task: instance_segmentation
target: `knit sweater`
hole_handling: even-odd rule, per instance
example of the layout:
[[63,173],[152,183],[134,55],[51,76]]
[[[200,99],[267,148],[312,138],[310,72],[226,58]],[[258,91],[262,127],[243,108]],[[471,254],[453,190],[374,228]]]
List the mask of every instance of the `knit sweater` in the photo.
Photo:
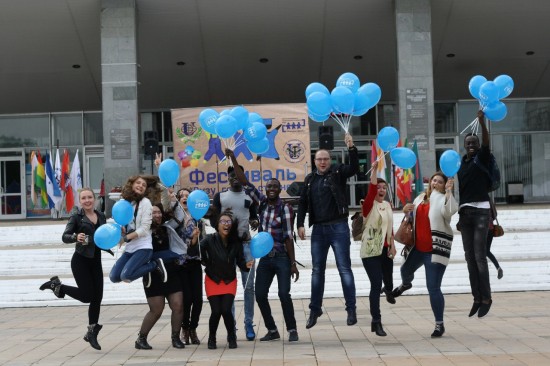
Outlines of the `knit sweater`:
[[[448,200],[446,200],[445,194],[437,191],[432,191],[429,201],[430,201],[429,217],[432,239],[432,262],[448,266],[453,238],[453,232],[450,225],[451,217],[458,211],[458,205],[452,194]],[[414,200],[415,212],[417,207],[424,199],[425,193],[423,193]]]
[[379,202],[375,200],[377,189],[376,184],[370,184],[369,189],[362,206],[362,213],[364,218],[363,222],[363,232],[361,240],[360,257],[365,258],[377,256],[381,256],[385,242],[390,244],[393,233],[393,214],[391,206],[388,201]]

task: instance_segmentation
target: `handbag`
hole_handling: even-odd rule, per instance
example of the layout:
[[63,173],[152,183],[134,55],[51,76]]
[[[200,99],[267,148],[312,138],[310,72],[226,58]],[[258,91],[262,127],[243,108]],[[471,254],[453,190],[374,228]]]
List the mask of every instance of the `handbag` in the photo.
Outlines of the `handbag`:
[[500,237],[504,235],[504,231],[502,227],[502,226],[499,225],[498,220],[499,219],[495,219],[496,221],[496,225],[493,225],[493,230],[492,228],[493,233],[493,237]]
[[397,231],[394,236],[394,239],[400,243],[406,245],[404,246],[409,247],[409,252],[414,246],[414,235],[412,217],[409,215],[405,215]]
[[355,212],[351,218],[352,222],[351,226],[352,230],[352,236],[355,241],[360,241],[362,237],[363,229],[363,217],[361,212]]

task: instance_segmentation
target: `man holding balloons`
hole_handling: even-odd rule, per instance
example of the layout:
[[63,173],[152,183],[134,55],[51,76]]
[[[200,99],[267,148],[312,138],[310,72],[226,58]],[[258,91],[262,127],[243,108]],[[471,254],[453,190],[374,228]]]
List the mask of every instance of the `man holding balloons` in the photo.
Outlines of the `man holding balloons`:
[[464,142],[466,153],[463,157],[458,173],[460,202],[459,211],[459,223],[469,275],[471,290],[474,300],[469,316],[470,318],[477,313],[480,319],[488,313],[492,303],[488,264],[487,259],[486,245],[490,208],[488,188],[491,184],[490,179],[484,167],[488,167],[491,158],[489,133],[487,129],[483,111],[478,111],[478,120],[482,130],[482,139],[481,146],[477,135],[470,133],[466,135]]
[[313,227],[311,238],[312,271],[310,309],[310,315],[306,325],[307,329],[313,327],[322,313],[322,303],[324,291],[326,262],[329,248],[332,247],[341,281],[345,299],[348,325],[353,325],[357,323],[356,308],[356,294],[354,278],[351,268],[350,248],[351,244],[348,222],[349,211],[346,196],[346,187],[347,179],[358,173],[359,167],[358,153],[351,136],[348,132],[345,136],[345,143],[348,148],[349,158],[349,165],[344,164],[332,165],[330,151],[323,149],[318,150],[315,155],[315,165],[317,170],[307,175],[304,182],[304,188],[300,198],[297,219],[298,236],[305,241],[305,231],[304,224],[306,213],[309,213],[309,225]]
[[[256,274],[256,299],[266,326],[268,333],[259,340],[263,342],[281,339],[272,314],[268,299],[269,288],[275,276],[277,276],[278,292],[288,333],[288,342],[295,342],[299,340],[294,312],[294,307],[290,293],[292,277],[297,281],[299,277],[299,272],[296,266],[293,235],[293,212],[291,207],[283,202],[280,197],[281,183],[276,179],[269,180],[265,187],[266,195],[262,194],[253,184],[249,182],[240,167],[232,150],[226,148],[226,154],[233,164],[237,179],[245,187],[245,191],[259,206],[259,232],[268,232],[272,239],[271,248],[261,257]],[[255,243],[256,236],[252,241],[251,246]],[[251,247],[253,254],[255,248]]]

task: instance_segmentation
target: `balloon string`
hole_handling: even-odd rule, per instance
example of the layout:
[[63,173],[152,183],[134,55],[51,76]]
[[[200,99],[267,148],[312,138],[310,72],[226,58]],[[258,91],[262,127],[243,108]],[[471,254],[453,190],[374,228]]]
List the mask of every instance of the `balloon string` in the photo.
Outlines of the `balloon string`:
[[467,130],[470,128],[473,132],[476,124],[477,122],[478,124],[478,118],[476,117],[475,119],[460,132],[460,134],[462,134]]
[[[383,156],[378,157],[376,160],[377,162],[386,157],[386,156],[389,152],[390,151],[386,152],[385,152]],[[373,167],[371,165],[371,168],[364,174],[367,175],[372,171]]]
[[338,118],[336,114],[332,114],[331,116],[343,130],[347,133],[347,130],[342,121]]
[[256,258],[254,258],[254,262],[252,267],[251,267],[249,272],[248,273],[244,288],[246,289],[247,287],[248,282],[250,277],[251,271],[255,270],[255,264]]

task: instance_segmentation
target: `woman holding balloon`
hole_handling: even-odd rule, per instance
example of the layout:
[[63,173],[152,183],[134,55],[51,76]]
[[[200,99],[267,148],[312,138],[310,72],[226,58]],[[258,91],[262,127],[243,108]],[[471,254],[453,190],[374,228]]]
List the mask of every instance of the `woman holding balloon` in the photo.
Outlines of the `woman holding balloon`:
[[202,263],[205,267],[205,289],[211,309],[211,315],[209,321],[209,330],[208,349],[217,349],[216,334],[220,319],[222,316],[227,332],[227,337],[229,348],[237,348],[234,318],[231,311],[236,293],[237,286],[236,265],[243,271],[249,271],[253,264],[253,260],[246,262],[243,252],[243,246],[238,234],[238,224],[230,210],[226,210],[219,215],[215,225],[216,233],[207,235],[200,243]]
[[430,179],[428,188],[415,199],[413,203],[409,203],[404,206],[403,211],[406,215],[412,215],[414,222],[414,235],[415,245],[401,267],[402,284],[393,291],[393,296],[398,297],[405,291],[411,288],[415,271],[424,264],[426,275],[426,284],[429,294],[431,307],[435,318],[435,328],[431,336],[433,338],[442,336],[445,331],[443,317],[445,302],[441,287],[442,279],[449,261],[453,237],[453,232],[450,225],[451,217],[458,211],[458,205],[453,196],[453,179],[449,179],[441,172],[436,172]]
[[[393,259],[396,253],[393,235],[393,215],[391,206],[389,202],[385,200],[387,189],[387,183],[382,179],[377,177],[377,172],[378,160],[372,163],[371,179],[368,192],[363,202],[362,209],[362,214],[364,218],[364,229],[361,241],[360,255],[364,267],[369,278],[371,288],[369,296],[370,310],[372,318],[371,327],[371,331],[380,336],[385,336],[387,335],[383,328],[381,320],[380,303],[380,297],[383,280],[391,281],[393,266]],[[390,288],[390,283],[388,282],[386,288]]]
[[62,242],[67,243],[76,243],[75,250],[71,260],[71,268],[77,287],[63,285],[56,275],[40,286],[40,290],[51,289],[58,298],[62,298],[66,295],[84,303],[89,303],[88,312],[88,330],[83,339],[97,350],[102,350],[96,338],[103,325],[98,324],[104,284],[101,256],[101,249],[95,245],[94,234],[98,228],[107,222],[104,214],[94,209],[95,205],[95,195],[91,188],[83,188],[79,193],[80,208],[71,214],[62,236]]

